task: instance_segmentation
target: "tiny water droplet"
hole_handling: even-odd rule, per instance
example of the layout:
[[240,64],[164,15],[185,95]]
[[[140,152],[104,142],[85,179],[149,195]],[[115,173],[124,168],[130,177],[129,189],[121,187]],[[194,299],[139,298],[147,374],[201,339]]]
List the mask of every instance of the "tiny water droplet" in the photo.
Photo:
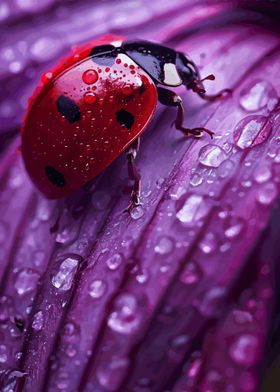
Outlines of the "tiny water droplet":
[[232,360],[238,364],[244,366],[249,367],[255,365],[258,360],[259,356],[258,357],[260,347],[259,346],[259,340],[257,336],[252,334],[243,334],[236,337],[232,343],[229,348],[229,354]]
[[137,273],[137,274],[135,278],[138,283],[143,284],[147,282],[149,278],[149,274],[147,269],[144,268],[140,269]]
[[256,198],[259,203],[267,206],[273,203],[277,197],[278,193],[278,192],[277,188],[275,184],[271,182],[267,182],[269,183],[266,183],[259,188],[256,193]]
[[190,184],[194,187],[201,185],[203,182],[203,178],[200,174],[196,173],[193,173],[195,174],[191,177]]
[[129,294],[122,294],[116,300],[113,312],[109,315],[107,323],[110,328],[115,331],[122,334],[130,334],[135,332],[139,327],[142,319],[142,315],[139,309],[138,304],[136,299],[133,295]]
[[16,290],[19,295],[22,295],[32,291],[36,289],[38,280],[40,276],[39,273],[33,270],[28,268],[24,268],[19,271],[16,276],[15,284],[14,285]]
[[44,319],[43,312],[41,311],[39,311],[34,315],[32,323],[32,328],[38,331],[42,329],[43,327]]
[[117,254],[112,255],[106,262],[107,265],[110,270],[114,270],[118,269],[120,265],[121,265],[123,261],[123,256],[119,253],[115,253]]
[[92,298],[97,299],[101,297],[102,297],[106,290],[107,285],[106,284],[104,281],[100,280],[95,280],[90,284],[89,289],[89,293]]
[[180,276],[180,281],[185,284],[194,284],[198,282],[201,279],[202,273],[199,267],[196,263],[190,262],[186,265]]
[[235,238],[239,235],[240,235],[244,227],[244,222],[242,218],[236,217],[232,217],[226,222],[225,235],[226,237],[231,239]]
[[215,167],[215,168],[219,167],[221,163],[227,159],[227,157],[226,153],[220,146],[213,144],[209,144],[203,147],[202,147],[199,153],[199,162],[205,166],[210,167]]
[[62,291],[66,291],[70,289],[72,285],[75,274],[78,268],[78,266],[81,260],[81,256],[69,256],[61,263],[58,272],[52,278],[52,283],[54,287]]
[[268,164],[265,164],[258,166],[253,175],[254,175],[254,179],[257,183],[261,184],[266,182],[270,179],[272,175],[270,167]]
[[213,253],[217,246],[216,240],[214,234],[210,233],[207,233],[204,238],[203,238],[199,244],[199,247],[203,253],[208,254]]
[[240,149],[244,149],[254,147],[262,143],[267,139],[270,134],[272,127],[271,123],[266,120],[268,119],[264,116],[256,115],[252,115],[246,117],[239,122],[236,126],[233,133],[235,142]]
[[225,288],[221,287],[213,287],[213,288],[207,291],[203,297],[202,300],[195,300],[194,304],[200,312],[203,315],[207,317],[212,316],[212,317],[216,317],[220,312],[222,307],[221,305],[224,300],[224,299],[226,292]]
[[164,255],[170,253],[171,253],[174,247],[174,242],[172,238],[167,236],[163,236],[161,237],[160,237],[154,249],[157,254]]
[[6,346],[2,344],[0,346],[0,363],[5,363],[7,361],[8,357],[8,351]]
[[253,80],[241,91],[240,96],[240,104],[242,108],[249,112],[253,111],[257,111],[267,106],[269,110],[273,110],[278,100],[277,93],[273,86],[268,82],[264,80]]

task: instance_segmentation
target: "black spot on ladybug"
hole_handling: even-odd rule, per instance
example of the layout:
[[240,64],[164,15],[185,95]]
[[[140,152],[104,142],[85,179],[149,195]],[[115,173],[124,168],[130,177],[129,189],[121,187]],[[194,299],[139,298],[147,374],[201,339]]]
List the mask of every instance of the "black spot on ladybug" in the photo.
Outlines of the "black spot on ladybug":
[[91,51],[90,55],[92,56],[92,59],[96,64],[108,66],[112,66],[115,62],[115,60],[118,54],[118,52],[117,48],[112,45],[102,45],[100,46],[94,47]]
[[117,120],[120,124],[125,126],[126,128],[130,129],[134,123],[134,116],[129,112],[123,109],[121,109],[116,112],[116,116]]
[[46,176],[47,176],[50,182],[54,185],[58,187],[63,187],[66,185],[66,181],[64,176],[63,174],[59,172],[51,166],[46,166],[45,169]]
[[71,99],[65,96],[61,95],[57,100],[56,103],[57,108],[60,113],[71,123],[73,123],[80,120],[81,118],[81,113],[79,108],[75,102]]

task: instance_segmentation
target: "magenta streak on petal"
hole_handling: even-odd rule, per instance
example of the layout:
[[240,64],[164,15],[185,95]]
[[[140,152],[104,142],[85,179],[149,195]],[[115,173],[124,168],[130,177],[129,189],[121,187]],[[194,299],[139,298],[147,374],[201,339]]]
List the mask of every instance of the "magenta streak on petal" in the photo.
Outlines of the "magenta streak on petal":
[[[248,375],[245,368],[236,376],[253,383],[266,339],[270,311],[255,314],[257,340],[248,340],[249,329],[236,330],[231,318],[244,304],[234,303],[247,285],[257,287],[251,298],[266,304],[271,287],[268,274],[259,281],[240,283],[241,274],[251,262],[255,269],[267,260],[262,257],[246,261],[267,223],[274,203],[279,194],[279,140],[277,134],[279,122],[273,101],[262,102],[260,110],[248,113],[240,106],[240,93],[262,76],[279,93],[278,73],[279,53],[279,39],[277,35],[258,27],[231,25],[210,31],[203,30],[184,40],[170,22],[169,13],[178,20],[182,18],[183,1],[177,1],[160,10],[160,2],[153,3],[153,13],[145,14],[146,3],[138,10],[131,11],[130,34],[135,35],[133,28],[138,22],[137,35],[157,40],[162,34],[162,24],[149,31],[149,22],[154,15],[167,23],[164,37],[191,54],[202,67],[202,74],[215,73],[217,81],[207,84],[207,90],[213,92],[230,84],[234,89],[234,96],[222,102],[209,105],[182,90],[186,109],[186,122],[189,126],[206,125],[217,133],[213,142],[205,137],[199,141],[185,140],[170,125],[174,117],[174,110],[160,108],[145,135],[137,161],[143,177],[143,205],[131,219],[122,213],[128,202],[127,176],[124,157],[120,158],[98,181],[92,194],[85,198],[86,205],[77,220],[64,207],[59,232],[49,235],[50,220],[54,220],[54,204],[46,202],[33,191],[18,160],[12,169],[18,169],[18,175],[8,171],[14,155],[7,153],[5,173],[0,175],[2,187],[0,217],[13,218],[4,254],[5,274],[2,289],[4,294],[13,297],[15,307],[10,307],[11,317],[18,313],[25,318],[27,330],[22,336],[10,336],[13,327],[11,319],[2,337],[10,352],[4,368],[21,368],[28,373],[24,391],[81,390],[82,386],[89,391],[143,390],[145,384],[156,391],[171,388],[181,372],[181,365],[188,362],[188,356],[194,349],[201,350],[202,366],[196,384],[206,389],[211,363],[219,362],[223,368],[210,376],[221,383],[225,381],[226,369],[242,360],[242,347],[252,351],[257,344],[260,348]],[[251,148],[241,148],[253,133],[246,131],[239,146],[234,145],[233,129],[241,119],[252,114],[271,118],[271,128],[267,134],[260,132],[254,139],[263,142]],[[125,33],[122,23],[126,3],[118,3],[119,12],[104,21],[111,5],[97,8],[104,16],[93,26],[95,33],[112,28]],[[221,345],[230,336],[230,356],[224,366],[221,357],[216,358],[211,347],[221,335]],[[71,26],[77,37],[68,35],[68,43],[87,38],[94,31]],[[76,13],[70,16],[66,26],[86,15],[89,10],[76,6]],[[247,334],[243,340],[231,335],[239,332]],[[57,56],[63,48],[56,44],[53,56]],[[30,91],[30,83],[26,80],[21,89]],[[273,252],[267,256],[273,272]],[[59,17],[55,16],[53,26],[66,27],[59,25]],[[189,1],[185,14],[192,14]],[[6,172],[13,187],[7,186]],[[39,34],[44,35],[45,27],[41,25]],[[41,69],[45,60],[37,59]],[[34,286],[37,276],[39,284],[36,291]],[[27,40],[36,40],[27,34]],[[30,61],[28,53],[25,65]],[[259,171],[264,166],[267,172]],[[16,125],[20,117],[15,116]],[[4,126],[10,126],[9,119]]]

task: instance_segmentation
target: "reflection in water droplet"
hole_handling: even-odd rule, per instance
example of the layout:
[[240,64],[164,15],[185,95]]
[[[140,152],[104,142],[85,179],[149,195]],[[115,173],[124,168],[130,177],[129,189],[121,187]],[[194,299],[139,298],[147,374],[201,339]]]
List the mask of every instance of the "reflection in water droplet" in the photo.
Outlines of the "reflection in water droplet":
[[32,291],[36,289],[37,283],[40,276],[39,273],[33,270],[28,268],[25,268],[20,270],[17,274],[14,286],[18,294],[21,295],[25,294]]
[[203,147],[202,147],[199,153],[199,162],[205,166],[210,167],[219,167],[221,163],[227,159],[227,157],[226,153],[222,148],[217,145],[211,144],[209,144]]
[[157,244],[154,249],[156,253],[163,255],[170,253],[173,250],[174,246],[173,239],[170,237],[166,236],[162,236],[158,241]]
[[130,334],[135,332],[139,327],[142,317],[138,305],[136,298],[130,294],[123,294],[118,297],[115,303],[113,312],[109,315],[107,323],[109,327],[113,330],[122,334]]
[[61,264],[57,273],[52,278],[52,282],[53,286],[60,290],[65,291],[69,290],[71,288],[75,274],[78,268],[79,263],[82,259],[80,257],[70,256],[65,259]]
[[235,142],[239,148],[244,149],[248,148],[253,147],[264,142],[268,137],[271,131],[272,127],[271,123],[266,120],[268,119],[264,116],[256,115],[252,115],[246,117],[237,124],[234,130],[234,138]]
[[44,320],[43,313],[41,310],[34,315],[32,323],[32,328],[38,331],[42,329],[43,327]]
[[96,299],[102,297],[106,290],[106,283],[101,280],[95,280],[90,284],[89,289],[89,293],[92,298]]
[[267,206],[273,203],[277,197],[278,192],[277,188],[275,184],[271,182],[267,183],[266,183],[259,188],[256,193],[256,197],[257,201],[263,205],[265,205]]
[[196,263],[190,262],[186,265],[180,276],[180,281],[185,284],[192,284],[197,283],[200,279],[202,275],[202,273],[199,267]]
[[243,334],[235,338],[229,349],[229,354],[233,361],[240,365],[246,366],[251,366],[255,365],[259,358],[258,357],[260,347],[259,346],[259,340],[256,335],[248,334]]
[[119,253],[115,253],[117,254],[112,255],[106,262],[107,265],[110,270],[114,270],[118,269],[120,265],[121,265],[123,260],[123,256]]
[[240,93],[240,104],[242,108],[249,112],[252,111],[257,111],[267,106],[269,110],[273,110],[278,100],[277,93],[273,86],[268,82],[264,80],[254,80],[249,83]]

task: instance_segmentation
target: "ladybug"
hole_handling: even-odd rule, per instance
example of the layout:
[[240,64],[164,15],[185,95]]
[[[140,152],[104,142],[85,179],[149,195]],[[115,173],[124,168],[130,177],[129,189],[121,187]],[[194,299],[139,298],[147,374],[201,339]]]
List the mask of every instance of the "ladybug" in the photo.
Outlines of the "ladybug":
[[206,95],[202,82],[207,79],[214,80],[213,74],[201,80],[196,65],[183,53],[157,43],[138,40],[126,41],[120,37],[106,36],[96,41],[77,49],[55,69],[43,75],[41,83],[31,98],[22,128],[22,143],[21,150],[26,168],[33,182],[47,198],[61,198],[83,186],[98,175],[125,150],[127,155],[129,176],[134,182],[128,211],[140,203],[140,175],[134,163],[139,146],[139,138],[152,118],[158,101],[164,105],[178,108],[174,126],[187,136],[199,137],[206,131],[212,138],[213,132],[203,128],[188,129],[183,125],[184,115],[182,99],[173,91],[163,87],[176,87],[182,85],[199,94],[203,99],[212,100],[222,97],[226,90],[212,96]]

